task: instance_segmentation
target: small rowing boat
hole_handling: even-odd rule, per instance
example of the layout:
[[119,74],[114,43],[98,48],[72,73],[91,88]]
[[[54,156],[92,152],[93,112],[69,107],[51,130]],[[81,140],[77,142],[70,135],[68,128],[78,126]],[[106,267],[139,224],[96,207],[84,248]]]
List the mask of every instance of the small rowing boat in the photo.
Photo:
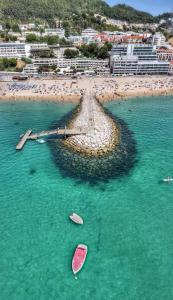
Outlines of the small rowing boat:
[[164,182],[172,182],[173,180],[173,178],[172,178],[168,176],[168,177],[163,179]]
[[82,268],[86,259],[87,254],[87,250],[88,250],[86,245],[82,244],[79,244],[76,249],[73,257],[72,264],[72,269],[74,274],[77,274]]
[[82,225],[83,223],[83,219],[78,215],[74,213],[69,216],[69,217],[74,223]]
[[47,142],[43,139],[37,139],[37,142],[41,144],[45,143]]

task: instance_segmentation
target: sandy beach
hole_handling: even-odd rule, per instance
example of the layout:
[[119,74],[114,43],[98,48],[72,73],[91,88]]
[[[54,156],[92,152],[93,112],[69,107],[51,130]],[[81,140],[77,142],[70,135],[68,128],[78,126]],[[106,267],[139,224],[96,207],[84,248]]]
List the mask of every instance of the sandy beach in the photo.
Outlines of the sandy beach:
[[0,81],[0,100],[14,101],[18,100],[41,101],[68,102],[73,102],[78,103],[81,99],[86,90],[89,90],[92,82],[92,93],[95,93],[96,97],[101,103],[115,99],[127,99],[133,97],[164,95],[173,95],[173,77],[167,76],[131,76],[127,77],[84,77],[80,79],[72,79],[68,78],[64,79],[30,79],[24,82],[8,81]]

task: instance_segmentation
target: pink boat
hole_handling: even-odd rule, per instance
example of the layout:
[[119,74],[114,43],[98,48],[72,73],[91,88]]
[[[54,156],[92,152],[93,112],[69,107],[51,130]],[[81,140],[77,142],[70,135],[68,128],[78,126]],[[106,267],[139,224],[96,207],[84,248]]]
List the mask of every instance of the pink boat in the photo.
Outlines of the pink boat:
[[76,249],[73,257],[72,264],[72,269],[74,274],[77,274],[82,268],[86,259],[87,254],[87,250],[88,250],[86,245],[80,244],[79,244]]

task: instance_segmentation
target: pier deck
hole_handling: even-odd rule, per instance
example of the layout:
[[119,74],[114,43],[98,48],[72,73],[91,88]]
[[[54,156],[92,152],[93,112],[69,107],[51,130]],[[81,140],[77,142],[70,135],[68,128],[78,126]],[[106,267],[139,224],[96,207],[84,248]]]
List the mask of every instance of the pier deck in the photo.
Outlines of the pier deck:
[[21,138],[19,142],[16,147],[16,150],[22,150],[24,146],[28,139],[29,140],[36,140],[40,138],[41,137],[49,136],[52,135],[63,136],[67,137],[65,136],[77,135],[86,134],[86,131],[81,128],[67,129],[68,128],[60,129],[58,127],[58,129],[46,131],[43,131],[39,133],[32,134],[32,130],[28,130]]
[[31,134],[32,130],[28,130],[22,137],[16,147],[16,150],[21,150],[24,146],[26,142],[29,138],[30,134]]

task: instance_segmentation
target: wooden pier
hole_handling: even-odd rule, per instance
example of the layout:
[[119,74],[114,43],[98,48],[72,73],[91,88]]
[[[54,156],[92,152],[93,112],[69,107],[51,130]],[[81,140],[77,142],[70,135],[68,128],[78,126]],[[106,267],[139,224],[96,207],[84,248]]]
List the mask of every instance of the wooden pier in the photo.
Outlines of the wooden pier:
[[29,138],[30,134],[31,134],[32,130],[28,130],[22,137],[18,144],[17,143],[16,150],[21,150],[24,146],[26,142]]
[[81,128],[67,129],[68,128],[60,129],[58,127],[58,129],[46,131],[43,131],[39,133],[32,133],[32,130],[28,130],[21,138],[19,142],[16,147],[16,150],[22,150],[24,146],[28,139],[29,140],[36,140],[40,138],[41,137],[49,136],[51,135],[55,135],[64,137],[73,135],[77,135],[86,134],[86,131]]

